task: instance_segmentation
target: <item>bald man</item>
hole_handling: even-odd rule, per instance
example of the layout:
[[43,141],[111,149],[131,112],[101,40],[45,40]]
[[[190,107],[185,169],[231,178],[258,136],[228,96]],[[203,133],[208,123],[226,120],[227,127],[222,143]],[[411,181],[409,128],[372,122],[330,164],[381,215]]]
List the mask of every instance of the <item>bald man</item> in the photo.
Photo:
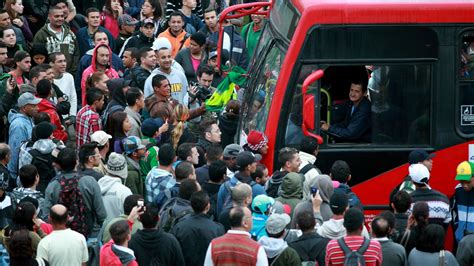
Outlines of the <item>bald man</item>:
[[72,266],[86,265],[89,258],[85,236],[66,227],[66,225],[68,218],[68,211],[66,207],[60,204],[56,204],[51,207],[48,221],[53,227],[53,232],[41,240],[38,246],[37,253],[37,258],[41,258],[49,262],[51,266],[69,265]]

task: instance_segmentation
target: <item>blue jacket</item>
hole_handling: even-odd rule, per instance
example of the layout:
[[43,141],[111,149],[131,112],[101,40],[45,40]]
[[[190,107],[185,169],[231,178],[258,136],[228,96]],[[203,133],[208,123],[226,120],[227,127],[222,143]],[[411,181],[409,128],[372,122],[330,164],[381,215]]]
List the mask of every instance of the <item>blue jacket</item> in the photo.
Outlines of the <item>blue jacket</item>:
[[32,118],[25,115],[14,110],[10,110],[8,114],[8,120],[10,124],[9,131],[9,144],[11,152],[11,158],[8,165],[8,169],[12,175],[12,177],[16,177],[18,173],[18,162],[19,150],[21,143],[27,140],[31,139],[31,136],[34,124]]
[[243,176],[237,171],[234,176],[230,180],[225,182],[221,185],[218,193],[217,202],[217,217],[218,217],[223,208],[227,206],[223,206],[230,198],[228,186],[233,187],[240,183],[245,183],[249,184],[252,188],[252,199],[256,197],[257,195],[266,194],[264,187],[258,184],[252,180],[250,176],[247,177]]
[[359,198],[351,189],[347,184],[343,184],[341,183],[338,188],[335,188],[335,190],[339,190],[341,192],[345,193],[348,197],[348,202],[350,207],[356,207],[363,211],[363,206]]
[[268,236],[265,229],[265,225],[267,220],[268,220],[268,216],[264,214],[257,213],[253,213],[252,216],[253,224],[252,229],[250,233],[252,237],[253,238],[257,240],[264,236]]
[[[85,27],[80,28],[76,34],[78,42],[79,50],[79,54],[81,58],[88,51],[94,48],[93,40],[92,39],[89,35],[87,30],[87,26]],[[108,37],[109,43],[110,48],[111,48],[113,52],[115,48],[115,40],[111,33],[105,28],[101,26],[99,26],[98,31],[101,31],[106,33]]]
[[474,190],[469,191],[465,191],[459,183],[455,189],[454,195],[452,199],[452,212],[453,220],[454,224],[455,236],[457,242],[461,241],[464,235],[464,230],[472,232],[474,231]]
[[345,117],[344,121],[330,126],[328,132],[336,136],[342,140],[346,142],[371,142],[371,103],[365,96],[360,103],[354,108],[354,111],[352,111],[352,103],[349,107]]

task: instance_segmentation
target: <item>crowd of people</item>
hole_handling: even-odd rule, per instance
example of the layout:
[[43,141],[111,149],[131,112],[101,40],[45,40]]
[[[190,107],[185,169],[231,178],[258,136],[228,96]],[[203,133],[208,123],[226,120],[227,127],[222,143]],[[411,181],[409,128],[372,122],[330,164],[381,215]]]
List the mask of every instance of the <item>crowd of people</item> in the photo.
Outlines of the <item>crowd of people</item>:
[[[279,168],[271,174],[260,159],[269,152],[267,135],[254,129],[243,137],[245,145],[235,144],[242,96],[238,90],[265,24],[265,17],[261,15],[218,22],[219,13],[225,8],[240,1],[152,0],[5,0],[0,11],[0,221],[1,265],[343,265],[435,265],[474,265],[474,163],[461,162],[454,177],[460,182],[451,199],[428,186],[434,156],[417,149],[409,155],[409,174],[390,194],[390,211],[384,211],[366,224],[363,204],[347,183],[351,180],[350,166],[344,161],[335,161],[329,173],[323,173],[315,166],[319,148],[317,140],[306,136],[297,148],[285,147],[278,152]],[[454,224],[456,254],[444,249],[446,230],[450,223]],[[222,57],[226,72],[218,64],[217,42],[220,26],[224,27]],[[212,106],[207,103],[225,91],[228,95]]]

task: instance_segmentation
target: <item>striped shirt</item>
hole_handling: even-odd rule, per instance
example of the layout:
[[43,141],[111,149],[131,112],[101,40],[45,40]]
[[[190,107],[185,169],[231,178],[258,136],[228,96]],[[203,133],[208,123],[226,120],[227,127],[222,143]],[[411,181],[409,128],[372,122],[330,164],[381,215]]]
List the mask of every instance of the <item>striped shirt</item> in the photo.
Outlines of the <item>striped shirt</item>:
[[[345,261],[345,255],[343,251],[339,245],[336,238],[329,242],[326,248],[326,256],[325,260],[327,265],[343,265]],[[379,242],[374,240],[371,240],[368,248],[363,255],[367,266],[378,266],[382,264],[382,253],[381,246]],[[361,246],[363,242],[364,237],[360,236],[348,236],[344,237],[344,241],[350,249],[354,251],[358,250]]]
[[429,189],[419,188],[410,194],[412,199],[412,203],[410,209],[408,210],[408,214],[411,214],[413,207],[415,203],[420,201],[424,201],[428,204],[429,208],[429,224],[435,223],[443,226],[447,226],[452,219],[450,209],[450,204],[449,200],[447,196],[438,191],[433,189]]

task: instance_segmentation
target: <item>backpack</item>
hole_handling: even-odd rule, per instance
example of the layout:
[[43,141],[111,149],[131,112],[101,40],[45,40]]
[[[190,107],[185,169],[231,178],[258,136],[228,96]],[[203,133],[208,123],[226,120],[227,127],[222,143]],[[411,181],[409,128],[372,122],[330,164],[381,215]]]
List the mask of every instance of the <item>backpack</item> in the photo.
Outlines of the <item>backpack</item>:
[[364,238],[363,242],[361,246],[357,251],[353,251],[348,247],[343,238],[338,239],[338,243],[343,252],[344,252],[345,256],[344,266],[365,266],[365,259],[363,255],[366,251],[368,248],[370,244],[370,240],[364,237]]
[[175,197],[170,199],[164,204],[159,213],[160,220],[159,225],[160,230],[166,232],[170,232],[173,227],[181,220],[189,215],[194,212],[188,201],[185,200],[178,197]]
[[82,234],[87,238],[89,232],[86,220],[85,214],[87,210],[84,201],[83,196],[79,188],[79,184],[78,184],[80,177],[76,176],[72,178],[66,179],[63,175],[59,181],[60,186],[59,203],[67,207],[69,216],[71,217],[70,221],[68,222],[69,228],[78,232]]
[[40,176],[40,180],[45,181],[42,183],[48,184],[52,178],[54,178],[56,174],[53,165],[53,156],[50,154],[43,154],[36,149],[31,149],[27,152],[32,156],[31,164],[35,166],[37,168],[39,176]]
[[118,105],[114,105],[110,106],[110,102],[109,104],[103,113],[101,117],[102,124],[102,128],[107,129],[107,121],[109,116],[115,112],[119,111],[123,111],[124,110],[123,106]]
[[17,164],[17,173],[19,173],[19,169],[24,165],[32,163],[31,162],[31,154],[28,152],[32,149],[34,142],[30,139],[23,141],[20,143],[19,150],[19,154]]
[[[240,181],[236,182],[238,183],[234,185],[231,185],[230,181],[228,181],[224,183],[224,187],[227,192],[222,209],[228,209],[232,208],[232,202],[231,195],[232,187],[240,183]],[[257,184],[256,182],[252,180],[249,184],[252,188]]]
[[299,172],[301,174],[304,176],[306,176],[304,175],[310,171],[310,170],[315,169],[317,168],[313,165],[314,164],[309,163],[303,167]]

